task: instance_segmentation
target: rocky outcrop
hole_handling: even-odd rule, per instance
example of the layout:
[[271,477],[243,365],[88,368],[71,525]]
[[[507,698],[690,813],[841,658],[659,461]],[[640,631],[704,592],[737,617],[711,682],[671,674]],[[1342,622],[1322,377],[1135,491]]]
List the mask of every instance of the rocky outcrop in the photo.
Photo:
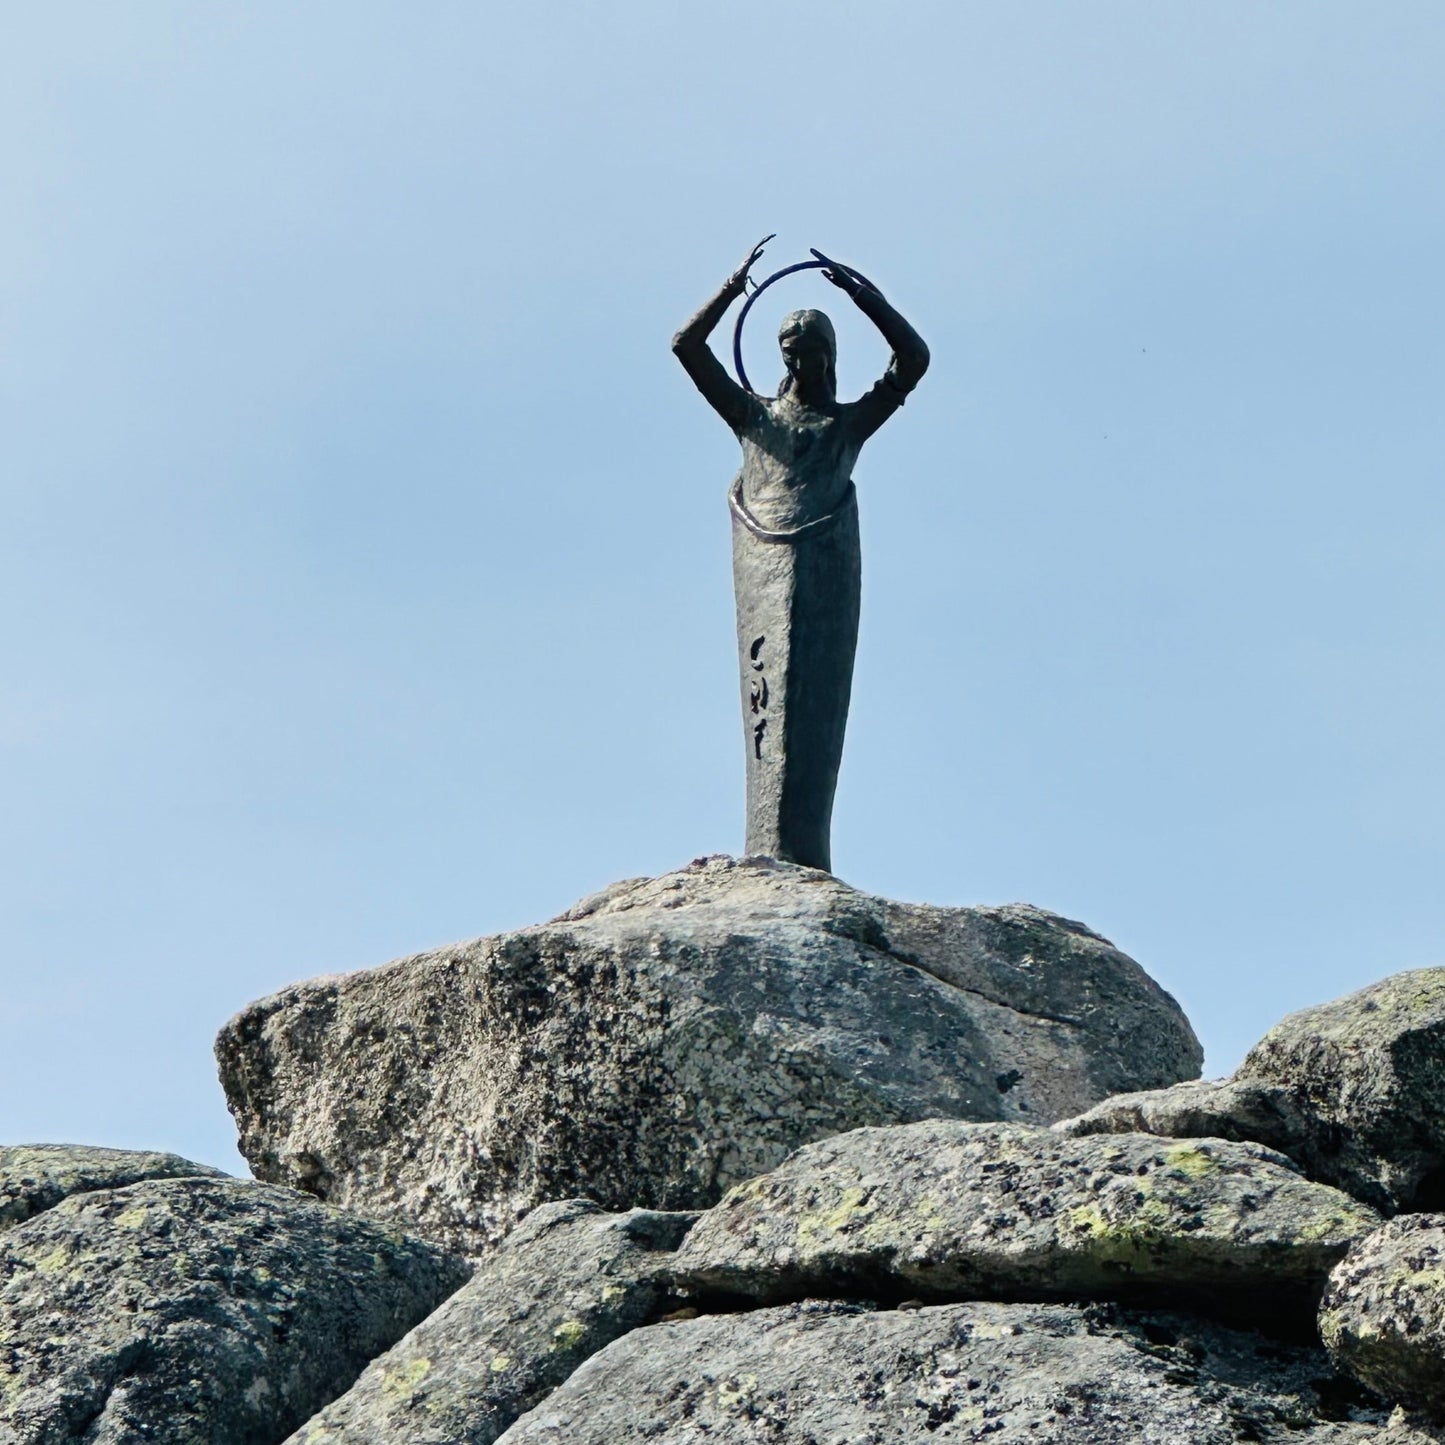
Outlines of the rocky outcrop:
[[570,1201],[537,1208],[449,1301],[366,1370],[353,1387],[291,1438],[291,1445],[487,1445],[591,1355],[655,1315],[668,1294],[667,1270],[673,1250],[695,1216],[637,1210],[610,1216],[586,1201]]
[[[457,1257],[289,1190],[214,1177],[155,1178],[108,1188],[138,1172],[189,1174],[186,1161],[79,1150],[0,1154],[0,1191],[32,1216],[0,1234],[0,1440],[42,1445],[163,1438],[175,1445],[447,1445],[900,1442],[924,1439],[1103,1445],[1128,1440],[1442,1445],[1445,1216],[1394,1219],[1319,1178],[1329,1169],[1392,1204],[1429,1193],[1430,1121],[1433,1045],[1431,990],[1390,981],[1303,1029],[1287,1019],[1234,1080],[1125,1093],[1054,1129],[1038,1122],[1107,1078],[1145,1072],[1145,1050],[1189,1046],[1167,999],[1101,939],[1034,909],[929,910],[872,899],[808,870],[714,859],[669,879],[623,885],[538,928],[351,977],[302,986],[241,1016],[221,1042],[259,1139],[334,1195],[398,1217],[414,1206],[435,1236],[463,1241],[484,1256],[469,1284]],[[642,1208],[612,1213],[582,1198],[543,1205],[507,1234],[508,1210],[574,1176],[604,1197],[642,1188],[705,1193],[774,1154],[700,1216]],[[907,1117],[943,1103],[994,1118]],[[1121,1013],[1141,1031],[1129,1043],[1109,1042]]]
[[[666,878],[619,884],[545,925],[286,990],[234,1019],[217,1042],[223,1077],[254,1167],[348,1208],[342,1212],[292,1189],[234,1181],[172,1156],[42,1146],[0,1150],[0,1445],[78,1445],[163,1439],[170,1445],[642,1445],[895,1445],[922,1440],[1068,1445],[1168,1440],[1183,1445],[1445,1445],[1445,1214],[1410,1214],[1445,1193],[1445,969],[1405,975],[1284,1020],[1230,1080],[1187,1083],[1200,1051],[1177,1007],[1134,964],[1085,927],[1032,908],[936,909],[873,898],[818,872],[762,860],[707,859]],[[427,1244],[374,1220],[415,1223]]]
[[732,1184],[772,1168],[798,1145],[857,1127],[938,1117],[1049,1122],[1122,1090],[1170,1084],[1198,1073],[1200,1047],[1177,1005],[1132,961],[1086,927],[1030,907],[947,909],[897,903],[864,894],[821,872],[762,860],[708,859],[664,878],[619,884],[547,924],[422,955],[375,970],[298,985],[250,1007],[223,1030],[216,1051],[244,1153],[258,1176],[476,1252],[495,1244],[533,1204],[586,1195],[607,1208],[705,1208]]
[[547,924],[292,988],[253,1005],[223,1029],[216,1050],[243,1151],[257,1175],[475,1251],[491,1246],[538,1201],[584,1195],[609,1208],[706,1208],[731,1184],[771,1168],[799,1144],[860,1126],[934,1117],[1052,1120],[1122,1089],[1171,1082],[1198,1072],[1199,1046],[1176,1004],[1135,963],[1083,926],[1030,907],[951,909],[889,903],[809,868],[716,857],[662,878],[619,884]]
[[1445,1215],[1423,1214],[1399,1217],[1358,1243],[1332,1274],[1319,1316],[1321,1336],[1336,1362],[1382,1396],[1445,1419]]
[[0,1146],[0,1231],[18,1224],[76,1194],[124,1186],[150,1179],[194,1177],[225,1178],[224,1172],[169,1153],[99,1148],[85,1145],[40,1145]]
[[169,1445],[265,1445],[278,1440],[352,1383],[362,1367],[436,1307],[466,1276],[462,1265],[429,1245],[322,1205],[297,1192],[226,1179],[188,1178],[150,1181],[75,1195],[0,1235],[0,1440],[35,1445],[162,1440]]
[[678,1283],[704,1295],[721,1293],[769,1303],[820,1295],[922,1300],[1154,1298],[1248,1308],[1253,1318],[1313,1310],[1327,1274],[1352,1243],[1378,1226],[1377,1214],[1339,1191],[1305,1180],[1284,1157],[1254,1145],[1212,1140],[1173,1142],[1138,1134],[1068,1140],[1040,1127],[932,1121],[899,1127],[860,1130],[805,1147],[769,1174],[735,1187],[691,1232],[675,1260]]
[[1289,1015],[1253,1047],[1232,1079],[1110,1099],[1059,1128],[1073,1135],[1142,1129],[1175,1137],[1218,1137],[1255,1140],[1288,1153],[1312,1177],[1338,1186],[1387,1213],[1433,1209],[1445,1202],[1445,967],[1401,973],[1338,1000]]
[[[1117,1308],[974,1302],[881,1312],[863,1304],[813,1303],[651,1326],[634,1332],[589,1360],[560,1388],[501,1437],[502,1445],[704,1445],[833,1445],[916,1445],[920,1441],[987,1441],[992,1445],[1120,1445],[1124,1442],[1175,1441],[1195,1445],[1235,1445],[1242,1440],[1297,1445],[1380,1445],[1380,1405],[1340,1382],[1318,1348],[1285,1345],[1187,1316],[1134,1313]],[[1391,1445],[1424,1445],[1424,1438],[1406,1429],[1390,1437]]]

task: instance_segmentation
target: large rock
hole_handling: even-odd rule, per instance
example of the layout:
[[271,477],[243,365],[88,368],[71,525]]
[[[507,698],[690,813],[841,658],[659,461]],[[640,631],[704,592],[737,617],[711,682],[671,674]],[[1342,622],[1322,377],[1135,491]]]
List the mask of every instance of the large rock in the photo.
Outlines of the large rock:
[[690,1233],[676,1257],[676,1279],[703,1297],[716,1293],[775,1303],[808,1295],[861,1295],[887,1299],[1029,1299],[1147,1297],[1247,1306],[1253,1316],[1314,1308],[1326,1276],[1350,1245],[1380,1223],[1374,1211],[1334,1189],[1305,1180],[1284,1157],[1255,1145],[1220,1141],[1174,1142],[1139,1134],[1069,1140],[1040,1127],[932,1121],[903,1126],[865,1129],[809,1145],[771,1173],[736,1187]]
[[1290,1154],[1311,1177],[1335,1184],[1387,1213],[1445,1208],[1445,967],[1398,974],[1337,1000],[1290,1015],[1256,1043],[1232,1079],[1110,1099],[1059,1128],[1074,1135],[1142,1129],[1175,1137],[1211,1136],[1255,1140]]
[[418,956],[379,969],[297,985],[248,1008],[221,1032],[216,1053],[243,1151],[258,1176],[477,1251],[496,1241],[535,1203],[585,1195],[610,1208],[694,1209],[712,1204],[730,1184],[772,1168],[797,1145],[858,1126],[933,1117],[1054,1120],[1122,1090],[1159,1086],[1198,1074],[1200,1047],[1176,1004],[1132,961],[1083,926],[1030,907],[952,909],[895,903],[856,891],[826,873],[764,860],[707,859],[666,877],[617,885],[547,924]]
[[1320,1334],[1337,1363],[1384,1397],[1445,1419],[1445,1215],[1403,1215],[1357,1244],[1332,1275],[1319,1313]]
[[230,1179],[161,1180],[78,1194],[0,1236],[0,1439],[17,1445],[157,1441],[172,1445],[272,1445],[351,1384],[368,1360],[392,1344],[464,1281],[465,1269],[433,1247],[329,1208],[295,1192]]
[[222,1171],[165,1152],[124,1150],[89,1146],[43,1145],[0,1146],[0,1230],[6,1229],[52,1207],[71,1195],[132,1184],[148,1179],[194,1177],[226,1178]]
[[673,1250],[695,1216],[637,1210],[610,1216],[586,1201],[566,1201],[537,1208],[479,1268],[469,1283],[362,1374],[354,1386],[293,1436],[290,1445],[489,1445],[519,1416],[565,1380],[583,1360],[653,1316],[668,1294],[666,1271]]
[[[501,1438],[502,1445],[805,1445],[917,1445],[918,1441],[987,1442],[991,1445],[1125,1445],[1126,1441],[1226,1445],[1247,1441],[1300,1445],[1380,1445],[1383,1414],[1376,1403],[1333,1375],[1321,1350],[1281,1343],[1183,1316],[1136,1314],[1110,1307],[969,1303],[874,1313],[854,1305],[813,1303],[641,1328],[599,1353]],[[1389,1437],[1391,1445],[1424,1445],[1423,1438],[1406,1429]]]

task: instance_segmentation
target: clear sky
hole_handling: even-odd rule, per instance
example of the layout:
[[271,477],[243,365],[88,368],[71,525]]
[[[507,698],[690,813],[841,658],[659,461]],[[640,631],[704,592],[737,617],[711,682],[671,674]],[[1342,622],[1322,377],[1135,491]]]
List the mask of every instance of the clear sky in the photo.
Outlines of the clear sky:
[[[1221,1073],[1281,1014],[1404,968],[1445,962],[1445,500],[1442,496],[1445,11],[1436,1],[756,3],[68,3],[11,6],[0,60],[0,968],[0,1138],[162,1147],[239,1168],[209,1048],[216,1028],[245,1003],[286,983],[541,919],[605,883],[741,846],[742,805],[726,499],[736,446],[669,355],[669,335],[768,230],[767,272],[821,246],[872,275],[932,345],[932,372],[859,464],[865,613],[833,849],[839,875],[877,893],[943,903],[1029,901],[1086,921],[1132,954],[1181,999]],[[840,322],[842,390],[856,395],[887,357],[845,298],[814,277],[777,286],[758,307],[748,366],[758,383],[778,375],[770,335],[784,309],[820,303]]]

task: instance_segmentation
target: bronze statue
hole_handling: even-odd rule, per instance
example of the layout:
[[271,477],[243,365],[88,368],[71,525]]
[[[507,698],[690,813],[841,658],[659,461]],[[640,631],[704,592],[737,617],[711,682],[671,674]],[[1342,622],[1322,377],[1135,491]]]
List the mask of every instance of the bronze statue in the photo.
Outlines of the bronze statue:
[[747,851],[830,871],[830,820],[845,731],[858,629],[860,560],[853,466],[863,444],[902,404],[928,367],[928,348],[905,320],[861,274],[814,251],[815,259],[777,274],[816,266],[875,323],[894,353],[883,377],[855,402],[840,402],[836,395],[836,336],[827,315],[814,309],[792,312],[783,323],[778,337],[786,372],[776,397],[762,397],[748,387],[737,349],[740,383],[734,382],[708,346],[708,338],[734,299],[744,294],[768,238],[759,243],[715,295],[675,336],[672,348],[699,390],[740,439],[743,461],[730,492],[738,637],[747,764]]

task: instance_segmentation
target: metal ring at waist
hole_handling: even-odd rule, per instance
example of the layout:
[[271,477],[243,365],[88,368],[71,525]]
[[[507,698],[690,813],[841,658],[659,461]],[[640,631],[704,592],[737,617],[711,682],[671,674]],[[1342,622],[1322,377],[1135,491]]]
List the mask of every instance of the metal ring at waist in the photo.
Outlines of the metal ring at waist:
[[764,528],[747,509],[742,499],[743,478],[740,473],[729,492],[729,504],[732,515],[750,532],[761,540],[771,543],[796,543],[827,530],[840,516],[856,505],[856,487],[850,479],[843,499],[838,506],[824,516],[792,529],[777,531]]

